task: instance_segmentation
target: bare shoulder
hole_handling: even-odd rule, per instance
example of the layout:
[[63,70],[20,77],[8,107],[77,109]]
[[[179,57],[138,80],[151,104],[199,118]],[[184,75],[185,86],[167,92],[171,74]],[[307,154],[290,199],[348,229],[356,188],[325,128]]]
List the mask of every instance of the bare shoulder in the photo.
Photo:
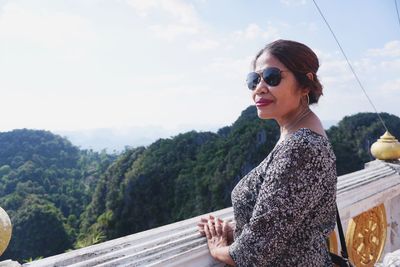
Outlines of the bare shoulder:
[[311,131],[316,133],[327,138],[328,138],[328,137],[324,129],[323,130],[322,124],[319,128],[319,126],[313,127],[309,127],[309,128]]
[[307,120],[304,126],[304,128],[308,128],[309,129],[313,132],[325,137],[328,138],[326,133],[324,129],[320,120],[316,114],[312,113],[312,114],[309,119],[310,120]]

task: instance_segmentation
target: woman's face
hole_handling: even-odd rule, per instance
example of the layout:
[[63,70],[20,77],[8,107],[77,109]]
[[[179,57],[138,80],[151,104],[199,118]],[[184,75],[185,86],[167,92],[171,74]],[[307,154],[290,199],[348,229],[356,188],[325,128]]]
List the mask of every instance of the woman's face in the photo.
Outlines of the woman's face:
[[276,86],[270,86],[262,79],[255,89],[252,92],[252,97],[256,105],[259,117],[263,119],[275,119],[281,126],[291,121],[297,113],[300,107],[301,97],[307,94],[307,90],[301,90],[293,73],[275,57],[266,52],[265,52],[257,59],[255,71],[261,73],[266,67],[275,67],[281,69],[281,82]]

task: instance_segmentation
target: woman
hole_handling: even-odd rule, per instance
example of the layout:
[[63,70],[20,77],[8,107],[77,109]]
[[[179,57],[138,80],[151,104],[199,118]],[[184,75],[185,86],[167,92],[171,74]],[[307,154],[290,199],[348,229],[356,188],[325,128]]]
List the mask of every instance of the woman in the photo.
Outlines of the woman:
[[319,67],[318,58],[312,50],[303,44],[286,40],[278,40],[269,44],[256,55],[253,64],[253,71],[247,76],[247,83],[257,108],[258,116],[262,119],[275,119],[279,125],[281,132],[280,139],[269,155],[255,168],[242,178],[233,190],[231,196],[236,224],[235,228],[229,223],[213,217],[202,218],[198,225],[200,233],[206,235],[210,253],[215,259],[233,266],[332,266],[326,240],[335,225],[336,211],[335,207],[337,183],[335,157],[319,118],[309,109],[309,105],[316,103],[322,94],[322,87],[316,74]]

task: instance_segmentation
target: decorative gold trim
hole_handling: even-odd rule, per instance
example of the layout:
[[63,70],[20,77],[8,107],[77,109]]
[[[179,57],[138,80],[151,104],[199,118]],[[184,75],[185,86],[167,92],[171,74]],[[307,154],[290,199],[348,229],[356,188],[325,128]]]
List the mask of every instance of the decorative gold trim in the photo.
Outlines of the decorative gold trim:
[[350,219],[346,233],[346,243],[348,247],[348,252],[350,260],[357,266],[369,267],[373,267],[375,263],[379,260],[383,251],[386,239],[387,231],[387,225],[386,214],[384,204],[381,204],[351,219]]
[[338,242],[337,240],[336,231],[332,231],[328,239],[328,248],[331,253],[338,254]]

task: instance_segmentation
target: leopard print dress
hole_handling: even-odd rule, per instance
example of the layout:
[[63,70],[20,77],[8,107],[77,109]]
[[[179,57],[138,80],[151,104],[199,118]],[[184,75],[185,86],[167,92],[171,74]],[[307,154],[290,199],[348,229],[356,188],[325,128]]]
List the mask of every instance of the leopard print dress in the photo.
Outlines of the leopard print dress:
[[336,159],[331,146],[327,138],[305,128],[301,128],[277,145],[269,155],[260,164],[241,179],[232,192],[232,202],[236,224],[234,235],[234,241],[229,248],[229,253],[237,266],[245,267],[250,266],[333,266],[329,253],[326,240],[335,227],[336,219],[336,186],[337,182],[336,167]]

